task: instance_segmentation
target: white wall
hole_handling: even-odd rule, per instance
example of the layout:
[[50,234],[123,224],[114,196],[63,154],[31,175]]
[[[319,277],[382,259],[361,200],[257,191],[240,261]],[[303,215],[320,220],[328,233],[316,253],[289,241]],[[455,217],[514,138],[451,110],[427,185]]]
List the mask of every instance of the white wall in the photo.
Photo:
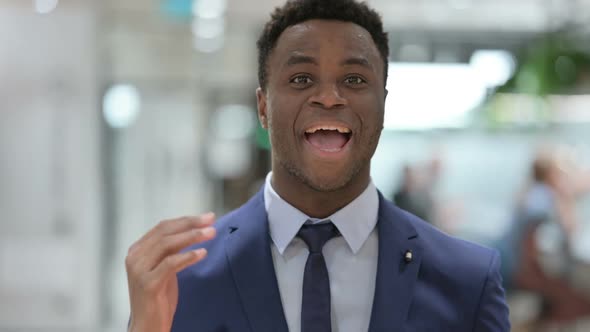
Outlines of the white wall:
[[95,13],[86,1],[64,2],[53,13],[46,15],[34,14],[30,1],[10,1],[0,6],[0,159],[0,276],[0,330],[9,327],[82,328],[97,325],[99,296],[97,286],[99,277],[98,264],[101,239],[101,191],[95,55]]

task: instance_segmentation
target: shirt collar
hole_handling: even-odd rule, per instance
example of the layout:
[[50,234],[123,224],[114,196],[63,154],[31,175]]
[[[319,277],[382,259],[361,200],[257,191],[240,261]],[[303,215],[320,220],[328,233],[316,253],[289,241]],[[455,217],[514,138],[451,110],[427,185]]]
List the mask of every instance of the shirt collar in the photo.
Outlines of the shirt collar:
[[[327,218],[321,220],[330,219],[340,232],[354,254],[359,251],[374,228],[377,222],[379,204],[379,200],[376,188],[371,180],[366,189],[356,198],[350,203]],[[308,216],[287,202],[276,193],[271,184],[272,172],[266,176],[264,195],[265,208],[267,212],[269,224],[270,235],[281,256],[296,235],[303,224],[311,220],[316,220]]]

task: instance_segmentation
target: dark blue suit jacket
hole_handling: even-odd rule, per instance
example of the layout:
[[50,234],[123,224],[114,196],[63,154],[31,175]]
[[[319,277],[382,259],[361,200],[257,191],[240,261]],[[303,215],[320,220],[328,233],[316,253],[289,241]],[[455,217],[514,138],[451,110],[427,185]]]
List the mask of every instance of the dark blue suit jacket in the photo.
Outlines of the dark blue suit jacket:
[[[399,209],[380,195],[378,227],[379,251],[375,294],[369,331],[434,331],[438,332],[489,331],[509,331],[508,310],[501,285],[498,254],[494,251],[446,235],[414,216]],[[172,332],[288,332],[271,255],[271,243],[263,195],[261,190],[245,205],[218,220],[216,224],[218,234],[215,239],[203,245],[210,252],[205,260],[179,273],[179,301],[172,328]],[[402,256],[408,249],[413,252],[413,260],[407,264]]]

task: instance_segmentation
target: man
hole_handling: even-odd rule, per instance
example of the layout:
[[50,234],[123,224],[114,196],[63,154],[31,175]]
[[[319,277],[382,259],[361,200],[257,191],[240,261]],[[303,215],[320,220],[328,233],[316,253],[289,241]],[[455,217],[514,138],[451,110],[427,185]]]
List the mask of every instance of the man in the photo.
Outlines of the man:
[[500,279],[498,255],[493,251],[444,235],[416,217],[395,207],[381,196],[370,180],[370,160],[376,148],[383,125],[388,48],[380,17],[365,5],[351,0],[294,0],[275,10],[258,41],[259,63],[258,115],[263,127],[268,128],[272,147],[272,169],[262,190],[243,206],[218,220],[213,227],[213,214],[164,221],[150,231],[131,247],[126,261],[131,299],[130,331],[199,331],[308,332],[341,331],[509,331],[508,314]]

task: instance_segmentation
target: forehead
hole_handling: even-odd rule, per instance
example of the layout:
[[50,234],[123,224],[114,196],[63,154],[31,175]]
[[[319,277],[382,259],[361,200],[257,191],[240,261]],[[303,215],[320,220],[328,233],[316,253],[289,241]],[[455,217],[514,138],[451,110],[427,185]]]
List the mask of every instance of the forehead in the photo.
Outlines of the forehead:
[[299,53],[311,55],[325,53],[329,52],[331,56],[338,56],[338,52],[342,57],[351,56],[361,56],[366,58],[371,62],[380,61],[380,57],[379,52],[369,32],[361,26],[351,22],[345,22],[333,20],[310,20],[289,27],[281,34],[274,49],[272,57],[280,61],[286,57],[294,53]]

